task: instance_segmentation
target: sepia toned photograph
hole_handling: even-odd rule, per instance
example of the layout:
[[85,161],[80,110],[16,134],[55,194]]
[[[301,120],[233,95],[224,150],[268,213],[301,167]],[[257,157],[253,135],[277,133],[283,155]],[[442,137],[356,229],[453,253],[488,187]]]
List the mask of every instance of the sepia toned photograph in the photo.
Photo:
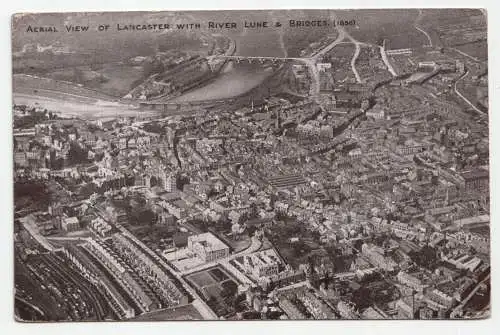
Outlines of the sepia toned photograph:
[[12,92],[14,223],[14,314],[17,322],[220,320],[445,320],[490,318],[490,207],[487,12],[482,9],[404,9],[345,9],[23,13],[12,15]]

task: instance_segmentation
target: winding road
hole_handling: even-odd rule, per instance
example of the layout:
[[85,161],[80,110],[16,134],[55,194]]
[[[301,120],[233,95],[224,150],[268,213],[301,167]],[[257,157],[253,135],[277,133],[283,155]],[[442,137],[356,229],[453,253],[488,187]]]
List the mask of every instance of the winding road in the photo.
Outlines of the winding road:
[[432,40],[429,34],[419,26],[419,24],[422,18],[423,14],[423,13],[422,9],[418,9],[419,13],[416,20],[415,21],[414,26],[415,28],[426,36],[428,40],[428,45],[424,45],[425,48],[427,46],[432,47],[433,45]]
[[358,41],[353,38],[353,37],[346,33],[348,39],[355,45],[355,52],[352,59],[351,60],[351,67],[352,71],[354,74],[358,83],[362,83],[363,81],[357,70],[355,66],[357,59],[359,56],[361,50],[361,46],[363,46],[367,44]]

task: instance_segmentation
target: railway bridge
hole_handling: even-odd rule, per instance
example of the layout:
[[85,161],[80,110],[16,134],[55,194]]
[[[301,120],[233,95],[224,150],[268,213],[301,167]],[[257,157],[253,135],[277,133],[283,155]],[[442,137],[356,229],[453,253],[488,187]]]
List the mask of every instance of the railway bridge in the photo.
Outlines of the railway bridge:
[[284,57],[262,56],[248,56],[226,55],[217,55],[209,57],[210,60],[217,59],[224,59],[236,61],[238,64],[242,61],[248,61],[249,63],[258,62],[263,63],[267,62],[276,63],[288,61],[300,61],[304,58],[290,57]]
[[221,104],[224,104],[233,102],[237,99],[233,98],[223,98],[219,99],[213,99],[194,101],[181,101],[177,102],[164,99],[153,100],[145,101],[140,101],[138,105],[142,108],[151,109],[157,109],[160,111],[168,112],[181,111],[185,112],[187,110],[199,111],[201,109],[207,108]]

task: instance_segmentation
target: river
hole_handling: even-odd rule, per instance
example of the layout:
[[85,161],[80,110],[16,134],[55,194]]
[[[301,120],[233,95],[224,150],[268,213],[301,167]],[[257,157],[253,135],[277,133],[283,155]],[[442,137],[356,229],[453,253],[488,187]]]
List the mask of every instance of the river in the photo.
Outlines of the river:
[[94,99],[87,99],[83,97],[69,97],[60,92],[54,92],[46,91],[43,95],[29,92],[23,93],[13,92],[13,100],[15,104],[33,106],[39,106],[55,113],[63,117],[77,117],[83,119],[111,119],[119,117],[134,116],[140,115],[145,116],[154,115],[158,112],[150,111],[140,110],[131,106],[113,102],[102,101]]
[[[175,102],[180,102],[228,98],[240,95],[259,85],[268,77],[273,73],[272,68],[267,68],[256,62],[249,64],[246,60],[239,63],[235,62],[230,62],[220,75],[208,84],[190,91],[172,100]],[[240,32],[227,35],[235,41],[236,47],[235,55],[244,56],[270,56],[283,57],[287,55],[280,29],[265,28],[257,29],[244,29]]]
[[[87,99],[58,92],[45,91],[41,94],[34,94],[32,89],[25,89],[17,88],[13,98],[16,104],[39,105],[50,110],[59,112],[66,117],[71,116],[86,118],[111,118],[119,116],[135,116],[139,111],[134,107],[112,102],[108,103],[91,98]],[[273,74],[273,69],[264,66],[256,61],[250,64],[246,61],[241,62],[229,62],[220,75],[206,85],[201,86],[173,99],[172,102],[181,102],[229,98],[243,94],[258,86],[267,78]],[[247,56],[271,56],[282,57],[287,55],[281,29],[263,28],[249,29],[243,28],[235,32],[228,33],[228,37],[234,39],[236,47],[234,55]],[[140,110],[141,115],[154,114],[154,111],[147,111]]]

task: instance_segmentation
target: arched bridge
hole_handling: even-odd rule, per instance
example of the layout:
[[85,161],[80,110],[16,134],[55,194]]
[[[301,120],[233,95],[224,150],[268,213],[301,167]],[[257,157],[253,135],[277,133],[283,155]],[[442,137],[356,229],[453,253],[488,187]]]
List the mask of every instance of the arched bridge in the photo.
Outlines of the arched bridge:
[[264,63],[265,62],[271,62],[276,63],[274,62],[293,61],[299,61],[303,60],[302,58],[290,57],[283,57],[261,56],[241,56],[231,55],[233,56],[227,55],[217,55],[215,56],[210,56],[209,59],[224,59],[233,60],[237,62],[238,63],[242,61],[248,61],[249,63],[256,62]]

